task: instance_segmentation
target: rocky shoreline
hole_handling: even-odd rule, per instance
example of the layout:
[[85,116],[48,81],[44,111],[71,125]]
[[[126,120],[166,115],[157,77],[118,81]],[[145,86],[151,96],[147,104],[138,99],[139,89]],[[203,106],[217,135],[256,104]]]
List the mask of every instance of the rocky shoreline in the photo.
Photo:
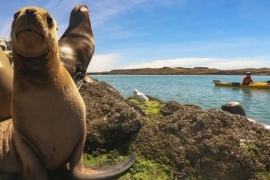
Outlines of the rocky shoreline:
[[88,139],[86,145],[85,152],[91,154],[91,158],[96,158],[97,165],[100,165],[100,161],[99,157],[107,156],[107,161],[101,163],[103,165],[113,164],[117,159],[116,157],[120,155],[126,156],[132,152],[136,152],[139,157],[134,167],[125,175],[119,179],[207,179],[235,179],[239,180],[243,179],[270,179],[270,132],[267,130],[249,121],[243,116],[231,114],[218,109],[212,109],[206,110],[194,105],[181,105],[174,101],[163,102],[148,95],[150,101],[145,103],[139,102],[133,99],[126,99],[120,95],[118,91],[106,83],[102,82],[92,84],[84,84],[80,91],[86,103],[88,115],[87,120]]
[[[183,179],[206,180],[212,179],[223,180],[270,179],[270,131],[265,129],[260,126],[249,121],[243,116],[230,114],[219,109],[203,109],[195,105],[180,104],[174,101],[164,102],[148,95],[149,101],[143,103],[131,98],[125,99],[115,88],[104,82],[82,84],[80,92],[86,104],[87,112],[87,139],[85,147],[85,160],[88,165],[93,166],[100,166],[111,165],[127,157],[134,151],[137,155],[137,159],[135,164],[128,172],[118,179],[122,180],[149,179],[172,180]],[[71,179],[69,172],[64,168],[50,174],[50,179],[54,180],[63,179]],[[0,176],[1,179],[12,179],[11,176]]]
[[183,68],[185,67],[165,67],[161,68],[152,68],[132,69],[124,69],[112,70],[108,72],[99,72],[87,73],[90,75],[243,75],[248,71],[249,71],[254,75],[270,75],[270,68],[249,68],[241,69],[227,70],[223,70],[205,67]]

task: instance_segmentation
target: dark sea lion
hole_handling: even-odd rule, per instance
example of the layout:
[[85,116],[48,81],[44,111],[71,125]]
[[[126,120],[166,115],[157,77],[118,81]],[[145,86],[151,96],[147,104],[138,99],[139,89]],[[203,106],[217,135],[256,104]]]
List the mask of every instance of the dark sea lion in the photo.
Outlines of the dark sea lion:
[[23,179],[34,179],[43,180],[48,179],[47,171],[53,171],[68,164],[71,172],[75,179],[108,179],[117,176],[130,168],[135,161],[135,157],[134,153],[128,160],[121,162],[117,165],[105,168],[92,168],[88,167],[83,164],[83,150],[86,137],[86,118],[85,105],[72,78],[62,64],[60,60],[57,37],[56,23],[52,16],[44,9],[32,6],[22,8],[14,14],[11,31],[13,60],[14,60],[14,84],[11,109],[13,119],[5,121],[0,123],[0,171],[13,174],[22,174]]
[[7,57],[1,48],[0,49],[0,121],[5,120],[11,118],[11,114],[10,109],[12,93],[13,85],[13,69],[9,62],[8,58]]
[[221,106],[221,108],[224,112],[225,111],[229,112],[233,114],[237,114],[242,116],[246,116],[246,114],[245,110],[242,105],[238,102],[229,102]]
[[77,86],[80,87],[83,81],[87,82],[91,81],[86,72],[89,64],[91,60],[94,53],[95,46],[94,39],[89,16],[89,8],[85,5],[77,5],[72,11],[70,15],[69,25],[65,32],[59,40],[60,57],[63,64],[65,66],[69,73],[73,78]]
[[[233,114],[237,114],[243,116],[247,116],[247,115],[244,108],[243,107],[239,102],[229,102],[221,106],[221,108],[224,112],[225,111],[229,112]],[[265,123],[254,120],[252,120],[254,119],[246,118],[250,121],[257,124],[262,127],[266,129],[270,129],[270,125],[269,125]]]

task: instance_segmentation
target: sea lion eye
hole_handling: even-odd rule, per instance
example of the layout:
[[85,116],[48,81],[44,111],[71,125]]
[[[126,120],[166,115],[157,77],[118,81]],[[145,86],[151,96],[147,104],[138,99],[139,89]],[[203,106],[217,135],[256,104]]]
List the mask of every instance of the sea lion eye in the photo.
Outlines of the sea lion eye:
[[51,16],[47,16],[47,19],[48,27],[51,28],[53,27],[53,18]]

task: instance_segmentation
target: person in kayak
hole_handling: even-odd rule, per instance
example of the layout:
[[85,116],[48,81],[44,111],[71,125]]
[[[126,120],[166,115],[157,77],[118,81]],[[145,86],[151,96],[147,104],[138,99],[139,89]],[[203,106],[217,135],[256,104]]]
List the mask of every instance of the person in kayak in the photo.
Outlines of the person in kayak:
[[253,83],[253,80],[252,80],[250,72],[247,72],[245,77],[243,79],[243,83],[241,84],[246,85],[250,85],[248,84]]

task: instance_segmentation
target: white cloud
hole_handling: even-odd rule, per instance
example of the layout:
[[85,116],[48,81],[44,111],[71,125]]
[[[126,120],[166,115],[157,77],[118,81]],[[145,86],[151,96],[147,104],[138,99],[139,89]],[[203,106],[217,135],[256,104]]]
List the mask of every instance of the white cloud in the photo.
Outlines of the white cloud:
[[112,54],[108,54],[94,55],[87,70],[87,72],[98,72],[109,71],[113,69],[116,69],[120,67],[120,65],[118,64],[121,58],[120,54],[114,53]]
[[233,69],[253,68],[257,68],[268,67],[269,63],[270,57],[257,57],[249,58],[245,57],[227,58],[182,58],[169,59],[159,60],[147,61],[139,62],[131,64],[125,64],[128,63],[121,60],[125,59],[119,54],[103,54],[94,56],[91,62],[87,72],[104,72],[116,69],[128,69],[147,68],[151,68],[174,67],[184,67],[188,68],[199,67],[204,67],[220,69],[224,70]]
[[134,64],[123,66],[122,69],[126,69],[145,68],[159,68],[167,66],[168,67],[185,67],[189,68],[198,67],[205,67],[221,69],[232,69],[253,68],[257,68],[268,67],[269,63],[270,57],[259,57],[249,58],[241,57],[238,57],[234,58],[178,58],[174,59],[156,60],[149,62],[141,62]]

